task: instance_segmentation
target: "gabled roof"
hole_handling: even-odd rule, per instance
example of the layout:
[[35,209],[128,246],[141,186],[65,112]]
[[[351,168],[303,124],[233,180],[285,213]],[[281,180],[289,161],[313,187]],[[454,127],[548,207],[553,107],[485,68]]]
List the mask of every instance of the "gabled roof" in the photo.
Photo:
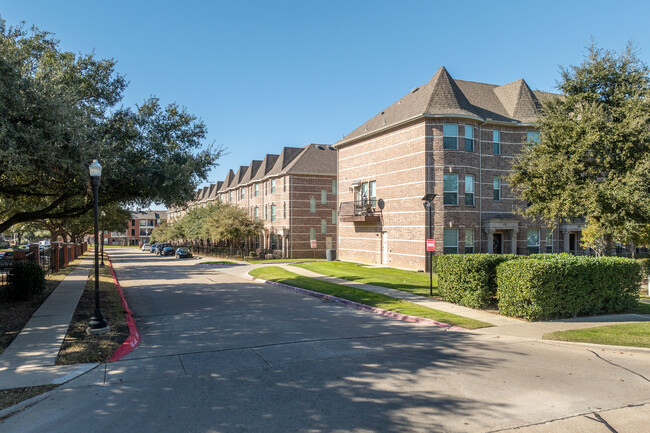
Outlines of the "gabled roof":
[[226,177],[218,191],[219,192],[223,192],[228,189],[229,185],[232,181],[234,179],[235,175],[232,169],[230,169]]
[[271,154],[267,154],[264,159],[259,169],[256,174],[250,181],[256,181],[260,180],[266,176],[273,167],[280,155]]
[[286,166],[282,173],[291,174],[335,175],[337,174],[337,153],[335,149],[329,145],[313,144],[309,144],[301,149],[301,153]]
[[539,114],[540,106],[539,99],[555,95],[545,92],[533,92],[523,79],[501,86],[490,84],[459,80],[454,80],[445,68],[441,67],[428,83],[413,89],[403,97],[336,143],[338,145],[412,119],[429,115],[469,117],[482,121],[488,119],[495,121],[527,123],[533,123]]
[[256,175],[262,164],[262,160],[253,160],[248,167],[248,169],[245,175],[241,181],[240,183],[242,184],[246,184],[250,182],[252,178]]
[[284,147],[272,168],[267,172],[266,176],[271,176],[276,175],[282,172],[303,150],[303,148],[289,147]]
[[232,187],[233,186],[237,186],[241,184],[243,179],[246,175],[248,168],[248,166],[240,166],[235,176]]

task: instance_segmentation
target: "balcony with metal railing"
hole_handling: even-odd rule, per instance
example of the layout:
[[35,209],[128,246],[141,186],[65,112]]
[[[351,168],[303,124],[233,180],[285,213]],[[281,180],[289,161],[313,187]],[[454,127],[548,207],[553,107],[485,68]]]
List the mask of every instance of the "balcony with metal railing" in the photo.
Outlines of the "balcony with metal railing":
[[367,200],[348,202],[340,202],[339,216],[341,222],[380,222],[381,218],[381,209],[377,207],[377,200]]

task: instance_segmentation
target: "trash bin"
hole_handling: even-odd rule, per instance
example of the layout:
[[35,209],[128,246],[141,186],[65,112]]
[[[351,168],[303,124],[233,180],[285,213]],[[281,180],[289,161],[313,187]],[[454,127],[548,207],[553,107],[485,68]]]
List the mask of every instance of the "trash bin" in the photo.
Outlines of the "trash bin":
[[326,257],[327,261],[332,261],[336,260],[336,250],[332,249],[328,249],[330,250],[326,250]]

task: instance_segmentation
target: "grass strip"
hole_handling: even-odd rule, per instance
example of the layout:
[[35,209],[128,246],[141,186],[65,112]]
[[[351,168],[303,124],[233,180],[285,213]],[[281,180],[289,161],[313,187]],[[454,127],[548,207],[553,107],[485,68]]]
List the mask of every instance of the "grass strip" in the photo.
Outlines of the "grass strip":
[[56,388],[59,385],[46,385],[42,386],[18,388],[6,390],[0,390],[0,410],[10,407],[16,404]]
[[[329,262],[303,263],[293,265],[321,274],[352,281],[395,289],[423,296],[430,297],[429,292],[429,274],[426,273],[381,267],[369,267],[365,265],[349,262],[331,261]],[[433,274],[433,296],[438,297],[437,275]]]
[[100,268],[99,285],[99,295],[101,311],[111,328],[107,334],[99,335],[89,335],[86,331],[90,317],[93,313],[95,302],[94,277],[94,269],[90,274],[84,290],[76,309],[72,320],[56,361],[56,365],[62,365],[82,363],[105,362],[126,339],[129,335],[129,330],[126,321],[122,302],[110,271],[110,266],[105,259],[106,267]]
[[325,261],[325,259],[313,259],[309,258],[301,259],[288,259],[262,259],[250,260],[246,260],[246,263],[252,264],[269,263],[290,263],[311,262],[318,262]]
[[474,329],[493,326],[487,323],[425,307],[412,303],[377,293],[305,277],[279,267],[271,266],[252,270],[250,274],[255,277],[334,296],[367,305],[403,314],[421,317],[468,329]]
[[643,322],[641,323],[630,323],[614,325],[601,326],[590,328],[555,332],[544,335],[542,339],[562,341],[579,342],[609,345],[650,348],[650,322]]
[[650,303],[640,302],[638,302],[638,305],[636,309],[635,310],[636,313],[643,314],[650,314]]
[[227,264],[237,265],[241,264],[233,261],[229,261],[221,260],[219,261],[204,261],[199,263],[200,265],[213,264]]

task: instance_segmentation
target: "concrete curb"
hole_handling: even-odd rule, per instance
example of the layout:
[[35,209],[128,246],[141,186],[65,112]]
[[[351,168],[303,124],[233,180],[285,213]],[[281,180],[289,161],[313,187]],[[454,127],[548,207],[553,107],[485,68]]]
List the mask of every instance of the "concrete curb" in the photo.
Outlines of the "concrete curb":
[[398,313],[391,311],[359,303],[341,298],[305,289],[292,286],[286,284],[269,281],[251,276],[248,272],[245,277],[252,281],[259,281],[265,284],[291,289],[297,292],[321,299],[332,301],[357,309],[370,312],[395,319],[411,323],[417,323],[446,328],[448,330],[468,331],[464,328],[450,325],[430,319]]
[[113,362],[118,361],[123,357],[129,353],[136,347],[138,346],[141,340],[141,336],[138,331],[132,316],[132,313],[125,298],[118,280],[115,274],[112,263],[108,254],[106,254],[113,278],[121,298],[123,307],[125,311],[125,316],[129,330],[129,336],[115,352],[111,356],[107,362]]

